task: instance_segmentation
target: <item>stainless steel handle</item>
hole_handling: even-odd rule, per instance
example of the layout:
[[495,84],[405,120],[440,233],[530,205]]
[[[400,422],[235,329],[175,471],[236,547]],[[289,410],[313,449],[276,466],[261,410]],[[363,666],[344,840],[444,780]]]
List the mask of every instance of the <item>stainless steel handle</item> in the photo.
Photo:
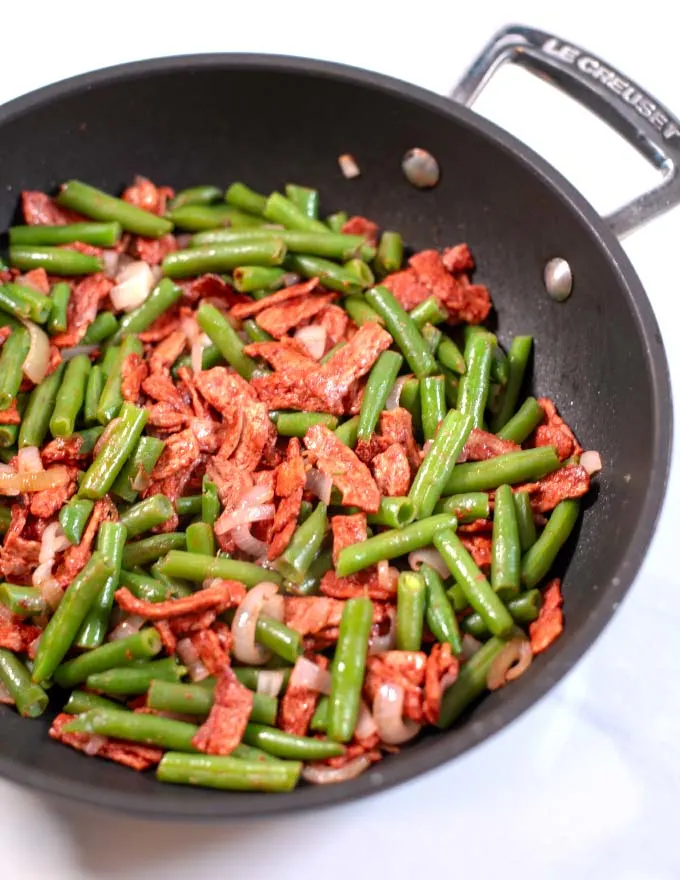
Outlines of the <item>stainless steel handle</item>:
[[664,175],[661,184],[633,200],[605,218],[617,236],[622,237],[680,203],[680,121],[661,104],[630,79],[592,53],[548,33],[518,25],[510,25],[494,36],[469,69],[451,95],[458,102],[470,106],[501,65],[507,62],[520,64],[577,100],[618,132]]

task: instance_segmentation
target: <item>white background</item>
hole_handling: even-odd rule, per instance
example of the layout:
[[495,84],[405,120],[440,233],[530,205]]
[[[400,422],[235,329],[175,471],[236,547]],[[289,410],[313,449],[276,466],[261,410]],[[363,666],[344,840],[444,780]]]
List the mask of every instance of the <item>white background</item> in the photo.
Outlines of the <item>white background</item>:
[[[358,803],[310,815],[236,825],[206,826],[149,823],[53,802],[0,781],[0,877],[75,880],[82,878],[262,878],[270,871],[280,880],[315,874],[324,878],[433,876],[489,878],[526,876],[561,879],[667,880],[680,877],[677,824],[680,771],[680,717],[678,639],[678,579],[672,568],[680,506],[676,466],[664,515],[651,553],[625,605],[589,654],[551,695],[508,729],[463,758],[401,788]],[[445,94],[491,33],[511,20],[544,28],[593,50],[638,81],[665,104],[680,113],[676,30],[659,3],[634,4],[630,15],[614,3],[548,2],[408,3],[324,2],[181,4],[119,2],[110,3],[1,4],[0,102],[52,81],[93,68],[151,56],[220,51],[258,51],[313,56],[375,69]],[[644,187],[651,177],[639,160],[591,119],[521,71],[503,73],[478,103],[478,109],[518,134],[566,174],[598,208],[610,208]],[[678,252],[680,212],[676,210],[629,238],[625,245],[646,287],[663,330],[677,392],[680,364],[674,321],[678,316]]]

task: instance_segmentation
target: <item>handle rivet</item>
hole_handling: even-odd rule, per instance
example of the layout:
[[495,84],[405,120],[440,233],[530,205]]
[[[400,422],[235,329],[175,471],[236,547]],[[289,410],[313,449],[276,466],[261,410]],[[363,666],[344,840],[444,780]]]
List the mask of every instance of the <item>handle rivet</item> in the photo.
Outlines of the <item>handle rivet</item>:
[[547,261],[544,271],[544,281],[547,293],[554,301],[559,302],[566,300],[572,294],[573,284],[573,277],[571,268],[568,262],[564,258],[557,257]]

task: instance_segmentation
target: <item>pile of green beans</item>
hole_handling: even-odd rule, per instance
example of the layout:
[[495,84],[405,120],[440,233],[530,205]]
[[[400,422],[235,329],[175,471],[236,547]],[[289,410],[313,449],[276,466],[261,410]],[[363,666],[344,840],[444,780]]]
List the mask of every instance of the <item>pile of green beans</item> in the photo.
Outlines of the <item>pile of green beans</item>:
[[[54,199],[54,223],[12,226],[8,232],[7,266],[16,271],[0,275],[0,459],[11,464],[40,450],[47,475],[19,470],[21,492],[0,500],[0,535],[17,529],[23,505],[32,543],[52,521],[59,546],[51,574],[64,589],[60,600],[30,571],[0,583],[0,612],[32,642],[17,650],[0,647],[0,684],[22,717],[40,717],[52,701],[66,716],[64,732],[163,749],[155,774],[161,782],[250,791],[290,792],[308,772],[304,764],[352,760],[377,639],[390,617],[392,646],[406,664],[440,646],[461,664],[443,695],[436,725],[447,729],[486,691],[490,671],[510,640],[526,640],[544,610],[543,589],[579,518],[579,498],[564,497],[544,519],[537,512],[534,483],[579,460],[560,461],[556,447],[534,445],[535,430],[546,420],[545,405],[526,393],[534,339],[516,335],[505,351],[497,335],[481,326],[457,325],[433,284],[414,307],[406,311],[389,276],[407,267],[409,255],[398,231],[370,232],[372,225],[341,211],[323,215],[318,190],[290,181],[277,192],[259,192],[243,182],[193,185],[168,199],[144,181],[120,199],[79,180],[69,180]],[[331,384],[333,364],[346,365],[355,328],[371,328],[385,340],[342,402],[262,412],[263,427],[250,411],[234,412],[239,387],[251,402],[281,368],[249,353],[276,345],[276,329],[258,317],[272,302],[297,304],[291,285],[312,278],[332,294],[324,353],[314,356]],[[284,528],[288,540],[274,559],[242,551],[221,525],[238,509],[239,493],[221,473],[229,465],[246,483],[272,487],[266,503],[275,534]],[[125,311],[112,306],[102,250],[125,250],[136,259],[157,239],[161,252],[153,286]],[[284,488],[292,450],[303,448],[311,430],[342,451],[329,475],[333,487],[320,501],[301,479],[293,502]],[[226,666],[248,710],[239,720],[241,734],[230,754],[203,754],[204,733],[232,711],[221,702]],[[301,734],[285,730],[291,701],[301,698],[295,673],[321,654],[330,677],[324,696],[303,687],[307,725]],[[193,376],[197,353],[179,338],[189,311],[201,336],[201,377]],[[277,596],[256,612],[239,610],[247,593],[267,581]],[[176,465],[173,439],[182,431],[198,444]],[[52,341],[51,368],[35,383],[36,352],[44,354]],[[247,626],[255,651],[246,665],[236,644]],[[260,431],[270,434],[258,462],[244,465]],[[284,338],[304,365],[310,360],[293,328]],[[470,452],[481,435],[488,447],[512,450],[487,457]],[[101,295],[90,308],[79,284],[101,284]],[[294,615],[302,607],[322,622],[304,629]],[[220,293],[195,295],[194,280],[205,277]],[[365,539],[334,544],[351,522]],[[325,465],[308,450],[301,459],[305,473]],[[361,480],[379,490],[361,509]],[[55,476],[56,483],[38,498],[31,487]],[[335,332],[338,307],[344,309],[348,331]],[[47,286],[38,291],[27,272],[38,269]],[[271,523],[248,523],[259,542]],[[153,211],[132,203],[138,186]],[[488,560],[475,553],[478,535],[488,548]],[[227,587],[235,598],[208,607]],[[239,436],[224,450],[236,419]],[[173,243],[172,232],[184,233],[182,248]],[[231,306],[246,302],[246,318]],[[390,423],[401,439],[387,439]],[[219,423],[213,439],[206,422]]]

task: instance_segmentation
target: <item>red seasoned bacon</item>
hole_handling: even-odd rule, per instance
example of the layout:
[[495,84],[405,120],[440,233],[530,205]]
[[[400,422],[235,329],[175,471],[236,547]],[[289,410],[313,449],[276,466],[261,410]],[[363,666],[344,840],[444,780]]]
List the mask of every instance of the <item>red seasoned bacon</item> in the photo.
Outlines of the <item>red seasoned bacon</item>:
[[272,528],[268,552],[268,559],[272,560],[277,558],[286,548],[296,528],[305,485],[306,475],[305,465],[300,450],[300,440],[292,437],[288,445],[286,460],[278,467],[276,475],[275,493],[279,500],[277,506]]
[[95,752],[96,756],[111,760],[140,772],[158,764],[163,755],[163,750],[155,747],[139,745],[125,741],[82,733],[66,732],[62,728],[74,720],[72,715],[61,713],[54,718],[49,731],[49,737],[91,755],[93,743],[99,744]]
[[140,394],[142,383],[148,374],[148,368],[146,363],[141,356],[133,352],[126,356],[121,366],[121,394],[125,400],[137,405],[140,399]]
[[165,214],[167,200],[174,196],[174,190],[168,186],[156,187],[148,178],[137,175],[133,185],[125,189],[122,195],[123,200],[142,209],[161,216]]
[[529,493],[533,510],[538,513],[544,513],[550,511],[562,500],[578,498],[586,494],[590,487],[590,477],[587,471],[580,465],[574,465],[565,466],[536,482],[517,486],[514,491],[528,491]]
[[549,582],[544,592],[542,606],[537,620],[529,624],[530,641],[532,652],[535,655],[547,649],[559,636],[563,629],[563,613],[561,609],[563,602],[561,591],[561,582],[558,577]]
[[248,298],[246,302],[235,305],[231,310],[231,316],[241,319],[252,317],[272,307],[297,299],[309,296],[318,286],[318,278],[313,278],[308,281],[286,287],[259,300],[253,301]]
[[393,443],[383,452],[378,454],[372,459],[371,466],[374,478],[381,495],[386,496],[400,496],[407,495],[411,484],[411,471],[408,458],[403,446],[398,443]]
[[23,579],[29,576],[38,564],[40,542],[21,537],[27,522],[27,510],[20,504],[14,504],[11,508],[11,518],[10,525],[5,535],[2,548],[0,550],[0,570],[7,580]]
[[463,545],[469,552],[477,566],[481,568],[489,568],[491,564],[491,537],[486,534],[477,534],[470,537],[466,535],[461,535],[461,541]]
[[442,261],[446,269],[453,274],[473,271],[475,267],[475,263],[468,245],[465,242],[445,249],[442,255]]
[[236,466],[247,472],[253,472],[257,467],[271,436],[276,437],[276,429],[269,417],[267,406],[257,401],[248,400],[242,402],[243,414],[242,428],[238,444],[230,458]]
[[427,656],[422,652],[392,650],[382,653],[372,655],[367,658],[364,690],[371,705],[381,685],[387,683],[400,686],[404,691],[404,701],[403,712],[404,716],[418,723],[423,722],[423,701],[422,688],[425,682]]
[[74,285],[67,309],[67,332],[52,337],[52,342],[59,347],[69,347],[77,345],[82,339],[97,314],[100,301],[108,295],[113,286],[113,281],[100,273],[85,277],[82,281]]
[[[320,697],[320,693],[302,685],[295,684],[294,679],[286,690],[281,700],[278,719],[278,726],[285,732],[299,736],[307,735],[309,725],[316,709]],[[313,654],[305,658],[324,670],[328,669],[328,659],[321,654]],[[294,678],[295,672],[294,668],[292,675]]]
[[27,225],[65,225],[86,220],[82,216],[58,205],[55,200],[40,191],[23,191],[21,195],[23,216]]
[[430,291],[419,279],[414,269],[410,268],[386,276],[381,283],[391,291],[393,295],[405,310],[409,311],[422,302],[430,297]]
[[69,467],[69,481],[55,488],[42,490],[31,494],[30,502],[30,513],[34,516],[46,520],[59,512],[61,508],[77,491],[77,479],[79,471],[77,467]]
[[132,248],[132,254],[141,260],[151,265],[158,265],[171,253],[177,250],[178,248],[175,236],[169,233],[157,239],[153,239],[136,236],[133,241]]
[[342,340],[348,338],[347,334],[350,323],[349,318],[345,310],[335,304],[331,304],[324,309],[315,317],[311,323],[322,327],[326,330],[327,336],[327,343],[326,348],[329,349]]
[[[4,345],[4,344],[12,333],[12,328],[8,326],[3,326],[5,327],[0,327],[0,346]],[[10,279],[5,279],[2,272],[0,272],[0,284],[6,283],[4,282]]]
[[[21,416],[18,410],[16,398],[11,402],[10,406],[5,409],[0,411],[0,425],[17,425],[21,423]],[[10,328],[2,328],[6,330]]]
[[293,338],[285,337],[277,341],[259,342],[246,345],[243,351],[249,356],[262,358],[275,370],[285,370],[291,368],[295,369],[310,370],[316,369],[317,364],[311,357],[305,346]]
[[367,466],[324,425],[316,424],[308,430],[303,441],[307,449],[315,455],[318,469],[329,476],[342,494],[342,503],[346,506],[356,506],[367,512],[376,512],[380,504],[380,492]]
[[[255,319],[258,326],[277,339],[283,337],[291,330],[308,321],[324,309],[338,295],[334,293],[325,293],[323,294],[312,294],[306,297],[299,297],[277,305],[272,305],[256,315]],[[259,302],[268,303],[266,298]]]
[[253,693],[239,682],[231,668],[226,668],[217,683],[214,693],[214,702],[209,715],[192,740],[192,745],[200,751],[208,754],[229,755],[241,742],[253,705]]
[[48,295],[50,291],[50,285],[47,273],[44,268],[37,268],[27,272],[18,280],[22,285],[29,287],[44,295]]
[[96,501],[80,543],[67,549],[54,577],[61,586],[67,586],[84,566],[90,557],[93,543],[101,523],[106,520],[118,520],[118,512],[110,498],[106,497],[100,500]]
[[[313,635],[337,628],[340,624],[345,602],[341,600],[324,596],[304,597],[285,596],[284,601],[284,623],[304,636]],[[373,623],[378,624],[385,619],[387,613],[384,605],[375,603],[373,607]]]
[[240,582],[227,580],[216,580],[208,587],[188,596],[157,603],[150,602],[136,598],[125,586],[115,592],[116,601],[122,610],[155,621],[211,610],[221,613],[227,609],[238,605],[246,595],[246,590]]
[[186,334],[181,330],[176,330],[169,334],[166,338],[156,345],[149,359],[149,372],[152,374],[168,374],[171,367],[184,350],[186,345]]
[[158,317],[146,330],[136,334],[142,343],[155,343],[165,338],[171,333],[178,328],[179,322],[179,311],[177,307],[173,307]]
[[217,633],[211,629],[201,629],[192,638],[192,643],[198,654],[201,661],[212,676],[221,676],[230,665],[229,646],[225,650]]
[[322,398],[311,392],[308,383],[311,374],[309,370],[288,368],[284,371],[272,373],[268,375],[253,377],[251,384],[261,401],[267,406],[268,410],[287,409],[311,412],[328,412],[334,414],[341,415],[345,414],[345,405],[342,399],[331,401]]
[[448,273],[439,253],[433,250],[427,250],[414,255],[409,261],[409,265],[414,269],[419,279],[428,289],[449,311],[449,319],[451,323],[464,322],[472,324],[478,324],[485,320],[491,310],[491,301],[487,288],[481,285],[471,285],[465,275],[455,277]]
[[560,460],[564,460],[574,455],[580,455],[583,451],[571,429],[558,414],[555,404],[550,398],[539,398],[537,402],[545,412],[546,424],[542,424],[535,431],[534,446],[546,446],[553,445],[556,449]]
[[421,462],[421,455],[414,437],[412,416],[409,411],[402,407],[398,407],[392,410],[383,411],[380,416],[380,428],[381,434],[387,444],[398,443],[403,447],[409,461],[412,475],[416,474]]
[[477,428],[473,428],[458,458],[458,463],[469,461],[483,461],[511,452],[519,451],[521,447],[512,441],[504,440],[491,433]]
[[366,515],[362,513],[351,515],[339,515],[331,518],[331,525],[333,537],[333,549],[332,553],[333,565],[337,564],[338,555],[342,549],[353,544],[363,542],[367,537],[367,524]]
[[77,465],[81,462],[83,457],[80,452],[83,441],[79,435],[74,434],[69,437],[57,437],[50,441],[41,451],[41,457],[44,467],[54,464],[58,464]]
[[355,215],[348,219],[342,226],[341,231],[343,234],[364,236],[369,244],[373,246],[377,246],[379,224],[359,215]]
[[190,467],[199,457],[199,449],[197,441],[192,429],[186,429],[169,437],[151,475],[152,481],[160,481]]
[[320,584],[320,591],[325,595],[337,599],[346,599],[364,596],[377,601],[384,601],[396,598],[393,589],[382,586],[379,581],[377,566],[371,566],[350,576],[339,577],[333,570],[327,572],[323,577]]
[[232,417],[235,408],[241,405],[242,400],[255,400],[257,395],[249,383],[232,370],[222,367],[215,367],[209,370],[201,371],[195,378],[196,386],[206,401],[222,415],[228,418]]
[[169,656],[173,656],[175,653],[177,645],[177,639],[171,627],[170,622],[166,620],[154,622],[154,627],[160,636],[164,651]]
[[436,724],[439,717],[443,692],[442,682],[445,678],[447,685],[453,684],[457,676],[459,667],[459,662],[453,654],[449,643],[434,644],[426,661],[425,674],[423,712],[426,721],[432,724]]
[[32,642],[42,634],[42,630],[38,627],[27,623],[14,615],[9,621],[5,620],[0,620],[0,647],[18,653],[23,653],[27,651]]
[[199,303],[204,300],[215,301],[219,302],[224,308],[229,309],[236,305],[253,302],[251,297],[237,292],[225,281],[219,275],[208,273],[197,278],[179,283],[184,292],[184,301],[191,303]]

